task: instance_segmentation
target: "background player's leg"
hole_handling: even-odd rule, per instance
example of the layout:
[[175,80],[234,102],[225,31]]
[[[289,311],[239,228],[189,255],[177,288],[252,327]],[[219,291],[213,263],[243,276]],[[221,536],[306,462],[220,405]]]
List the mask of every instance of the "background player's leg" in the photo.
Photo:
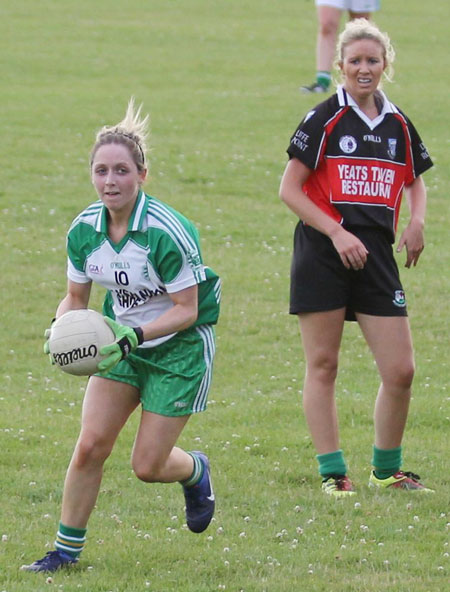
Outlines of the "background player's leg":
[[316,50],[316,56],[317,70],[320,71],[330,72],[334,58],[336,47],[336,43],[341,14],[341,10],[331,6],[322,5],[317,7],[318,21],[319,23]]

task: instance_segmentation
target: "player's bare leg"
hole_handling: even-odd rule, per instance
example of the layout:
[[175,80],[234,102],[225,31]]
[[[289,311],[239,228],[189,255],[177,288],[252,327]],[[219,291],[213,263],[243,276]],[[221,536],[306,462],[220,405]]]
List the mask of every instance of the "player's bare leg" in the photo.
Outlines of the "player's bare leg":
[[317,6],[318,30],[316,44],[316,80],[310,85],[301,86],[300,91],[303,93],[323,93],[328,91],[331,81],[331,72],[340,20],[341,15],[341,11],[335,7],[325,6]]
[[72,527],[85,528],[97,498],[103,472],[103,465],[110,454],[119,433],[129,417],[139,403],[139,395],[137,389],[127,384],[94,376],[90,378],[83,403],[82,418],[82,428],[67,473],[64,488],[61,517],[61,522]]
[[143,410],[139,428],[132,455],[132,465],[137,477],[145,482],[173,482],[187,480],[193,471],[193,461],[191,455],[174,445],[190,416],[168,417]]
[[186,521],[190,530],[196,533],[203,532],[209,525],[213,516],[215,508],[215,499],[211,483],[209,459],[204,453],[197,451],[187,453],[174,445],[190,416],[169,417],[149,412],[143,411],[139,428],[132,456],[132,462],[133,468],[138,478],[147,482],[170,482],[179,481],[183,487],[186,509]]
[[321,5],[317,7],[317,13],[319,25],[316,48],[316,62],[318,71],[326,71],[330,72],[335,54],[337,37],[341,15],[341,11],[334,7]]
[[357,319],[366,340],[374,356],[381,378],[381,383],[375,405],[374,415],[375,429],[375,444],[378,448],[391,449],[401,445],[407,418],[411,393],[411,387],[414,374],[414,358],[411,334],[407,317],[380,317],[357,313]]
[[338,421],[335,400],[335,385],[338,363],[338,358],[344,323],[345,309],[331,311],[301,314],[299,317],[302,341],[306,359],[306,373],[303,391],[303,407],[314,445],[319,455],[339,449]]

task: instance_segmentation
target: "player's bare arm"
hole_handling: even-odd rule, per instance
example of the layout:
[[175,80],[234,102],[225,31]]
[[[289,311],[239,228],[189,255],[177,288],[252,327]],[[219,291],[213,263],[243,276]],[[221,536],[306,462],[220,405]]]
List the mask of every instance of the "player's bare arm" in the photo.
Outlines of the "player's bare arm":
[[406,260],[405,267],[410,268],[411,265],[416,266],[419,258],[425,246],[424,237],[424,230],[426,207],[426,188],[423,180],[420,175],[410,185],[405,188],[405,194],[410,212],[410,222],[401,235],[396,252],[400,252],[406,246]]
[[197,320],[198,310],[198,287],[195,285],[180,291],[169,294],[174,306],[155,320],[141,327],[144,335],[144,341],[160,337],[184,330],[191,326]]
[[92,284],[92,282],[82,283],[76,283],[68,279],[67,294],[60,303],[57,309],[56,316],[57,318],[70,310],[75,310],[87,308],[89,301]]
[[352,268],[356,270],[363,268],[367,259],[368,251],[362,242],[354,235],[346,230],[338,223],[316,206],[301,189],[312,171],[296,158],[292,158],[287,165],[280,185],[280,197],[293,212],[302,220],[331,239],[344,265],[348,269]]

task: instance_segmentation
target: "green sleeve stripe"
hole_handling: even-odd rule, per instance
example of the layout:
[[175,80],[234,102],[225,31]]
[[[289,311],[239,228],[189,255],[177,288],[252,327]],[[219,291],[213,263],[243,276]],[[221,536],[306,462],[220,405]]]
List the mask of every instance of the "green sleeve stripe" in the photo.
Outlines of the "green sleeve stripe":
[[198,251],[198,246],[180,222],[169,210],[164,208],[155,202],[152,202],[149,207],[149,213],[151,214],[164,226],[171,229],[172,233],[176,238],[183,252],[194,251]]
[[[166,231],[172,238],[182,253],[189,259],[189,255],[193,253],[200,257],[199,248],[192,236],[187,231],[178,219],[167,209],[156,202],[151,202],[149,209],[149,213],[159,222],[165,227]],[[198,284],[207,279],[202,265],[201,269],[193,269],[194,278]]]

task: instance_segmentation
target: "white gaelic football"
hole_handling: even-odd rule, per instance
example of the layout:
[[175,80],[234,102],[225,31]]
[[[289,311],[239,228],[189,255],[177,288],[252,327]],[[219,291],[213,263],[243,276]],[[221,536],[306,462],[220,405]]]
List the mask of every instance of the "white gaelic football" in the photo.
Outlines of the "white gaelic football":
[[86,376],[94,374],[97,370],[98,363],[103,359],[99,352],[100,348],[114,342],[115,338],[113,331],[107,324],[102,315],[92,309],[81,309],[67,312],[57,319],[52,326],[49,341],[49,351],[54,363],[65,372],[73,375]]

